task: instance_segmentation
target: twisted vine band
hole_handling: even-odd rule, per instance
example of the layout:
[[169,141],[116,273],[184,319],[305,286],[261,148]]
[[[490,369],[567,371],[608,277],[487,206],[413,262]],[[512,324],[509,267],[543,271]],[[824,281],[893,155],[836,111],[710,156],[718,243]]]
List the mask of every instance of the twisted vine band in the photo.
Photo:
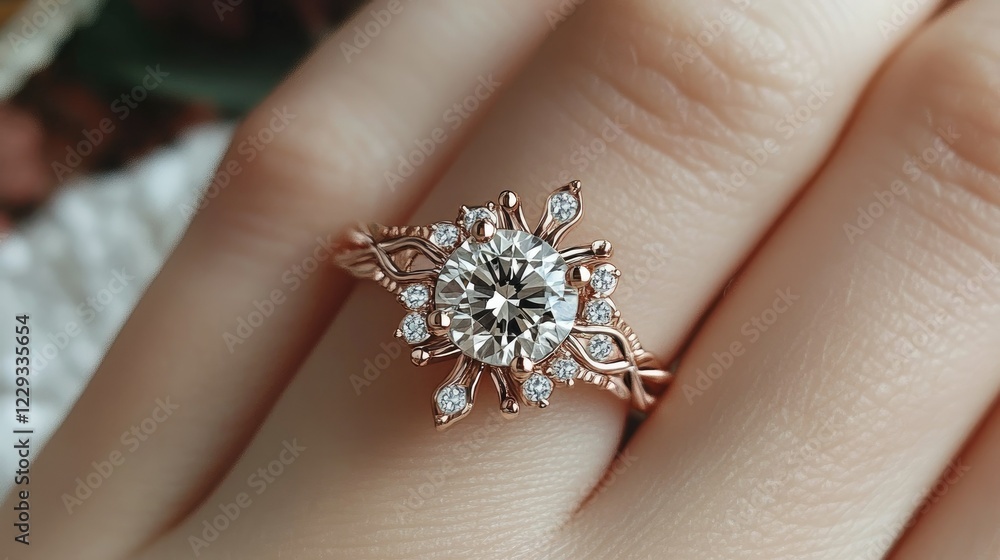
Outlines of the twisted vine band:
[[431,397],[436,427],[442,430],[471,412],[480,378],[488,372],[499,394],[502,414],[516,416],[521,405],[548,407],[554,388],[583,383],[597,386],[629,401],[636,410],[647,411],[672,377],[640,343],[611,298],[622,274],[610,261],[612,244],[602,239],[585,246],[559,248],[561,240],[583,216],[583,196],[579,180],[550,193],[540,222],[532,229],[524,217],[520,198],[510,190],[500,194],[498,201],[475,207],[462,206],[455,222],[441,222],[425,226],[388,226],[373,224],[356,228],[336,254],[338,264],[358,277],[372,280],[396,295],[406,312],[395,334],[413,347],[410,359],[418,366],[455,358],[455,367]]

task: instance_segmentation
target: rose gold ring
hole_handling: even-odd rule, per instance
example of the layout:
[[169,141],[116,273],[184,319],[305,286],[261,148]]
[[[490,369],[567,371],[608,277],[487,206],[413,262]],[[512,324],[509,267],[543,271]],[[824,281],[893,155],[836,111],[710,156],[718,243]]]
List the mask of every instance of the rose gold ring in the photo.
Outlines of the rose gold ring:
[[574,181],[550,194],[540,222],[532,231],[525,219],[519,197],[509,190],[500,194],[498,201],[475,207],[462,207],[456,220],[423,226],[360,225],[337,251],[337,263],[357,277],[374,280],[395,295],[407,311],[395,334],[413,347],[411,359],[418,367],[456,357],[458,362],[431,398],[436,426],[441,430],[470,413],[479,381],[487,369],[498,391],[503,415],[511,417],[518,413],[520,404],[547,407],[555,385],[573,386],[576,381],[595,385],[627,400],[639,411],[647,411],[672,378],[643,347],[610,298],[622,274],[610,261],[612,244],[603,239],[586,246],[558,249],[562,237],[583,217],[583,202],[580,181]]

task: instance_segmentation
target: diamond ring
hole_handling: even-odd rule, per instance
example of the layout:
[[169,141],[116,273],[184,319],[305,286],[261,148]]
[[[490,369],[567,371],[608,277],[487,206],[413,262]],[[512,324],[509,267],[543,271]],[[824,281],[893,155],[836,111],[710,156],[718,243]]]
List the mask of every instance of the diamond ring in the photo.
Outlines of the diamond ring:
[[396,295],[406,312],[395,334],[413,347],[410,359],[418,366],[456,358],[453,370],[431,397],[436,427],[443,429],[471,412],[479,380],[488,371],[499,394],[502,414],[516,416],[521,404],[546,408],[554,388],[579,383],[593,384],[631,402],[636,410],[647,411],[672,377],[639,342],[611,299],[622,273],[610,262],[612,244],[603,239],[586,246],[559,248],[560,241],[584,214],[581,184],[576,180],[549,194],[540,223],[532,230],[525,219],[519,197],[512,191],[501,192],[497,203],[461,208],[456,220],[423,226],[386,226],[375,223],[355,229],[337,253],[337,263],[357,277],[373,280]]

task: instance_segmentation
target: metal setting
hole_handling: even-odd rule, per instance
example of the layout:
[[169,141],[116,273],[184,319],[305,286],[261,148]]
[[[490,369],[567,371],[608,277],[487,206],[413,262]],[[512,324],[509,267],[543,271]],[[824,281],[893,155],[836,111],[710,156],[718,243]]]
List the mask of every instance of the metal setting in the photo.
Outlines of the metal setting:
[[338,264],[358,277],[373,280],[394,294],[407,312],[395,334],[413,346],[411,361],[419,367],[457,357],[452,371],[431,397],[435,425],[442,430],[471,412],[480,378],[487,371],[499,393],[501,413],[509,418],[517,415],[521,405],[547,407],[554,388],[580,382],[595,385],[631,402],[636,410],[647,411],[672,378],[642,346],[610,297],[623,273],[608,261],[612,255],[611,241],[599,240],[585,246],[558,249],[561,240],[583,216],[583,201],[580,181],[574,181],[550,194],[539,224],[532,229],[524,217],[519,196],[511,191],[503,191],[497,200],[478,207],[462,207],[455,221],[423,226],[388,226],[372,224],[353,230],[337,256]]

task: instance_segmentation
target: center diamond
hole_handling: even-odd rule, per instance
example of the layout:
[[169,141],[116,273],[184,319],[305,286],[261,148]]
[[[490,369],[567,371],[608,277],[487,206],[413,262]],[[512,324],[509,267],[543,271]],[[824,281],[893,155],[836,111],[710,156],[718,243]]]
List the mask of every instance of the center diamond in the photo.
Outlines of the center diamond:
[[498,230],[489,242],[480,243],[470,238],[452,253],[442,268],[436,285],[435,300],[438,307],[453,310],[449,337],[467,356],[494,366],[509,366],[515,357],[524,357],[537,362],[549,356],[569,335],[577,313],[578,294],[566,281],[567,265],[560,253],[540,238],[521,231]]

